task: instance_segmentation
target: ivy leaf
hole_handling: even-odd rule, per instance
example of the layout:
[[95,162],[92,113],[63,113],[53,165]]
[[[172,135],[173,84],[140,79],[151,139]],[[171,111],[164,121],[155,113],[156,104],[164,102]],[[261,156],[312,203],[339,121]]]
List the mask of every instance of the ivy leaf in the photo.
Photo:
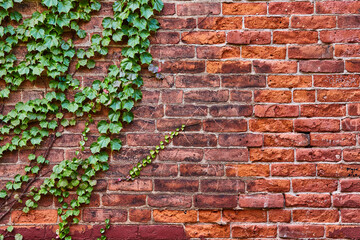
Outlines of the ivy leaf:
[[104,17],[102,24],[105,29],[107,28],[111,28],[112,26],[112,21],[113,21],[110,17],[106,17],[105,19]]
[[131,112],[124,112],[123,117],[122,116],[123,121],[127,122],[128,123],[132,122],[132,121],[134,117],[133,113]]
[[121,30],[117,30],[112,36],[113,41],[118,42],[120,42],[121,41],[124,34],[123,33]]
[[105,121],[103,120],[99,122],[97,126],[99,133],[106,134],[109,128],[109,124]]
[[18,232],[15,236],[15,240],[23,240],[23,236],[20,234]]
[[8,226],[7,229],[7,231],[11,233],[13,231],[14,227],[12,226]]
[[100,147],[98,143],[96,142],[95,142],[91,144],[90,149],[93,154],[101,152],[100,151]]
[[119,120],[120,116],[120,112],[115,112],[111,110],[108,116],[111,122],[117,122]]
[[122,108],[123,109],[125,109],[129,111],[133,108],[134,104],[134,101],[130,100],[125,100],[127,101],[124,101],[122,105],[123,105]]
[[116,1],[113,5],[113,8],[114,12],[121,12],[122,10],[123,4],[124,3],[120,1]]
[[137,35],[132,37],[128,40],[128,45],[134,48],[134,47],[140,43],[140,37]]
[[58,9],[59,13],[68,13],[72,7],[72,2],[71,2],[67,0],[63,1],[60,1],[58,4]]
[[160,0],[152,0],[152,4],[154,9],[160,12],[163,8],[164,6],[163,2]]
[[58,2],[57,0],[43,0],[42,3],[49,8],[53,6],[55,6],[59,3]]
[[146,52],[142,53],[140,57],[142,65],[143,64],[150,64],[152,61],[152,55],[150,53]]
[[133,11],[134,11],[140,7],[140,6],[139,2],[135,1],[131,1],[133,2],[129,2],[127,6]]
[[22,16],[19,12],[15,11],[10,13],[10,19],[12,20],[16,20],[14,21],[19,22],[22,18]]
[[101,149],[102,148],[106,148],[109,144],[111,140],[110,137],[102,136],[100,136],[97,141]]
[[142,6],[140,9],[141,15],[147,19],[151,17],[153,15],[153,11],[150,7],[146,6]]
[[87,65],[88,68],[91,69],[95,67],[95,61],[93,60],[88,60]]
[[7,197],[7,194],[5,190],[1,190],[0,193],[0,198],[4,198]]
[[109,128],[110,132],[113,134],[118,134],[122,129],[122,124],[119,122],[115,123],[110,123]]

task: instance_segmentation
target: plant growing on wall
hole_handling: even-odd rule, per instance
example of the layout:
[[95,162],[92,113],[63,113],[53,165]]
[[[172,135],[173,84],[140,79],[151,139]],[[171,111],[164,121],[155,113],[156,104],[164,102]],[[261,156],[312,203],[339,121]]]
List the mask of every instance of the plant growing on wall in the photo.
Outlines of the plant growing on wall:
[[[85,38],[88,34],[80,27],[80,23],[90,21],[93,13],[100,10],[101,4],[96,0],[42,0],[40,4],[47,9],[42,12],[34,12],[30,18],[24,19],[22,15],[13,9],[14,5],[21,4],[22,0],[5,0],[0,3],[0,79],[4,79],[5,85],[0,92],[0,99],[7,99],[25,80],[34,81],[40,78],[47,78],[49,87],[46,91],[44,98],[20,102],[8,113],[0,116],[1,126],[1,135],[0,158],[5,153],[29,147],[34,152],[28,155],[29,164],[25,168],[25,174],[17,174],[13,181],[9,181],[4,189],[0,191],[1,209],[8,209],[1,215],[0,219],[10,212],[15,203],[20,202],[25,198],[23,212],[27,213],[38,206],[38,201],[44,196],[49,194],[55,196],[61,204],[58,213],[61,219],[57,233],[60,239],[72,239],[69,235],[70,225],[79,223],[80,206],[90,203],[90,198],[96,184],[95,176],[100,171],[108,170],[109,151],[119,151],[123,145],[117,136],[125,124],[132,122],[134,116],[131,111],[135,103],[142,98],[141,88],[143,80],[140,74],[143,65],[148,65],[148,69],[158,78],[162,78],[156,66],[152,64],[152,57],[148,50],[150,44],[149,36],[160,27],[153,15],[163,9],[162,0],[118,0],[113,5],[113,18],[107,17],[102,20],[103,30],[101,34],[92,34],[91,45],[85,48],[77,48],[74,44],[75,38]],[[79,144],[80,150],[73,159],[65,160],[53,167],[48,178],[37,188],[31,187],[38,177],[46,175],[45,166],[50,164],[49,152],[57,138],[63,134],[61,129],[78,124],[79,120],[86,121]],[[93,69],[96,65],[96,57],[108,55],[108,47],[111,42],[128,44],[121,50],[122,58],[119,66],[113,65],[109,67],[107,76],[102,80],[95,80],[90,87],[82,86],[75,76],[76,71],[70,72],[71,63],[76,63],[76,69],[83,68]],[[131,180],[138,176],[141,170],[155,158],[157,153],[185,126],[183,126],[170,134],[130,171],[127,177],[119,180]],[[95,141],[89,142],[89,125],[94,122],[93,116],[104,108],[108,109],[107,119],[97,123],[98,136]],[[27,52],[23,59],[16,55],[16,48],[25,43]],[[91,154],[88,158],[81,158],[80,152],[84,150],[88,141]],[[42,145],[48,139],[45,153],[39,155],[35,150]],[[5,235],[12,233],[12,227],[8,227]],[[69,96],[69,92],[75,92],[73,100]],[[70,191],[77,194],[70,200]],[[16,235],[16,239],[21,239],[21,235]]]

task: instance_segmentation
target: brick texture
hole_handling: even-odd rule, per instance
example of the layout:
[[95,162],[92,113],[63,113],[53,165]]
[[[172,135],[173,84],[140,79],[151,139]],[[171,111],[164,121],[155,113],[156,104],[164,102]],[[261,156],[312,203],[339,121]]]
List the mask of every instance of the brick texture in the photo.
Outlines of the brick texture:
[[[360,142],[360,76],[360,1],[305,1],[283,0],[279,1],[199,0],[164,0],[166,8],[157,16],[162,28],[151,39],[150,51],[161,67],[165,80],[152,79],[144,67],[144,100],[135,106],[135,122],[125,127],[121,137],[124,144],[124,151],[111,155],[109,172],[99,175],[94,203],[82,211],[80,225],[73,228],[75,239],[91,239],[99,233],[97,225],[109,216],[113,225],[107,235],[111,239],[360,239]],[[55,204],[52,199],[48,199],[37,210],[23,216],[17,209],[0,224],[16,223],[21,225],[16,231],[24,234],[25,239],[52,239],[58,220]],[[146,156],[148,150],[157,143],[167,131],[171,131],[183,123],[189,125],[159,157],[154,163],[145,169],[140,179],[130,183],[118,183],[117,179],[125,175],[132,164]],[[55,163],[73,156],[83,128],[72,127],[56,144],[50,155],[50,162]],[[112,44],[109,56],[99,60],[99,67],[94,71],[79,70],[76,75],[84,86],[104,76],[108,65],[118,61],[121,56],[121,47]],[[20,171],[26,163],[26,150],[5,155],[0,164],[0,182],[4,183]],[[8,111],[18,102],[44,95],[44,86],[40,81],[26,84],[6,101],[4,111]],[[92,33],[101,27],[101,19],[112,14],[110,0],[103,0],[103,9],[91,23],[80,25]],[[20,10],[28,16],[39,6],[38,2],[28,0]],[[76,45],[85,46],[91,43],[88,37]],[[19,54],[25,56],[25,49],[19,49]],[[97,121],[104,116],[96,116]]]

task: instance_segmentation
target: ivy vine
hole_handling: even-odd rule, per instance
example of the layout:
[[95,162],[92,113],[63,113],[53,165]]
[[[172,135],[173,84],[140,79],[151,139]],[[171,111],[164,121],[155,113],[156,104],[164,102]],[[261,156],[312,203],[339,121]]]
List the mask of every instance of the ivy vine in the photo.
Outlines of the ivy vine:
[[[55,196],[61,205],[57,212],[61,219],[57,233],[58,238],[67,240],[72,238],[69,234],[71,224],[79,224],[80,207],[84,204],[89,204],[91,195],[97,182],[94,178],[98,172],[108,170],[109,151],[119,151],[123,145],[118,136],[124,125],[133,121],[134,116],[131,111],[137,101],[141,100],[143,80],[140,74],[143,65],[147,65],[149,70],[158,78],[162,78],[159,68],[152,63],[152,56],[148,51],[150,34],[159,30],[159,24],[154,15],[162,10],[163,4],[161,0],[118,0],[113,5],[114,17],[105,17],[102,22],[103,29],[102,34],[92,34],[91,45],[85,48],[79,48],[74,45],[75,38],[83,39],[89,34],[80,27],[82,22],[89,22],[93,13],[100,10],[101,4],[96,0],[41,0],[41,4],[47,10],[34,12],[30,18],[23,18],[22,14],[14,10],[14,5],[21,4],[22,0],[1,0],[0,5],[0,79],[4,79],[5,87],[0,90],[0,99],[8,98],[25,80],[32,81],[46,77],[50,83],[43,98],[17,103],[11,111],[3,115],[0,111],[0,158],[4,153],[26,148],[34,149],[28,156],[29,163],[25,168],[25,174],[17,174],[12,181],[7,182],[5,188],[0,191],[0,209],[9,209],[0,216],[0,220],[10,212],[15,203],[20,202],[27,196],[23,209],[24,214],[36,208],[40,199],[49,194]],[[53,167],[50,176],[45,179],[39,188],[32,187],[32,183],[50,172],[43,172],[44,167],[50,164],[49,152],[54,143],[62,134],[62,129],[76,125],[80,119],[86,121],[79,144],[80,150],[73,159],[65,160]],[[92,87],[83,87],[70,69],[71,63],[76,63],[76,69],[83,68],[93,69],[96,65],[95,59],[108,54],[108,47],[111,42],[116,43],[128,43],[121,51],[122,58],[119,65],[110,65],[106,78],[92,82]],[[142,160],[129,171],[129,175],[118,181],[133,180],[140,175],[141,170],[153,161],[157,155],[185,126],[183,125],[167,136]],[[89,139],[90,125],[94,123],[93,116],[103,108],[109,109],[107,119],[97,123],[98,137],[90,145],[91,156],[84,158],[80,157]],[[26,45],[26,55],[22,58],[16,55],[16,46]],[[46,140],[50,138],[46,153],[39,155],[36,151]],[[10,225],[3,235],[0,235],[0,240],[14,230]],[[76,91],[73,100],[68,97],[69,91]],[[106,229],[101,230],[102,235],[110,226],[108,220],[106,220]],[[21,234],[16,234],[14,239],[22,239]],[[70,199],[70,193],[76,193],[76,197]],[[72,38],[65,37],[69,32]],[[100,239],[107,239],[103,234]]]

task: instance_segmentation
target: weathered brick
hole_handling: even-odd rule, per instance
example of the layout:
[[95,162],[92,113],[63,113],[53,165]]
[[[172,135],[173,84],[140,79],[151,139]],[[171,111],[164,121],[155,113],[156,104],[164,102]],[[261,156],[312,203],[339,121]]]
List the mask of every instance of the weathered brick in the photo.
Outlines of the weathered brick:
[[315,102],[315,91],[313,90],[294,90],[293,93],[293,101],[298,103],[309,102]]
[[303,1],[305,2],[270,2],[269,5],[269,14],[282,14],[310,14],[314,12],[313,4],[311,2],[307,2]]
[[98,209],[88,208],[83,210],[83,221],[88,222],[102,222],[106,220],[104,219],[110,219],[110,218],[115,222],[125,222],[127,219],[127,212],[126,210],[118,209]]
[[357,44],[338,44],[336,45],[335,46],[335,56],[340,57],[360,57],[360,46]]
[[197,211],[193,210],[184,211],[178,210],[154,210],[153,213],[153,218],[155,222],[159,222],[170,223],[168,222],[175,223],[185,223],[197,222]]
[[360,176],[360,172],[356,169],[360,169],[360,165],[351,164],[318,164],[317,170],[318,172],[318,176],[323,177],[330,177],[337,178],[344,177],[351,177],[352,173],[351,169],[354,169],[354,174],[356,174]]
[[310,176],[315,176],[316,174],[316,168],[315,164],[272,164],[271,167],[271,172],[272,176],[280,176],[284,177],[291,176],[295,177]]
[[280,225],[279,228],[279,236],[282,238],[296,238],[294,239],[303,238],[307,238],[322,237],[324,234],[324,228],[323,226],[309,225]]
[[41,209],[36,209],[25,215],[22,211],[16,210],[11,213],[11,218],[13,223],[32,224],[52,223],[56,223],[57,221],[57,211],[53,209],[47,209],[39,210]]
[[347,74],[345,75],[314,75],[314,86],[317,87],[356,87],[359,85],[360,81],[360,76],[352,74]]
[[286,206],[289,207],[304,207],[323,208],[327,208],[331,206],[331,199],[330,194],[295,194],[297,195],[289,194],[285,194],[285,198]]
[[343,152],[343,157],[344,161],[352,162],[356,162],[360,161],[360,149],[344,149]]
[[266,15],[267,11],[267,8],[266,3],[223,3],[223,14],[226,15]]
[[282,194],[254,194],[252,195],[240,195],[239,198],[239,207],[244,208],[283,208],[285,204],[284,198]]
[[266,211],[262,210],[257,210],[254,209],[250,210],[223,210],[223,220],[226,222],[266,222]]
[[169,179],[155,179],[154,182],[155,187],[155,191],[172,192],[194,192],[198,191],[199,185],[199,181],[197,180],[191,180],[179,179],[175,180]]
[[253,162],[293,162],[294,160],[294,154],[293,150],[288,149],[270,148],[256,149],[258,148],[251,148],[250,151],[250,160]]
[[236,192],[241,193],[245,192],[245,184],[243,181],[239,180],[218,179],[217,179],[208,179],[204,180],[200,180],[200,188],[201,192],[220,192],[231,193]]
[[273,36],[273,42],[277,44],[289,44],[287,43],[294,44],[306,44],[317,43],[318,39],[318,35],[317,32],[313,31],[274,31]]
[[135,208],[137,209],[129,209],[129,220],[132,222],[143,222],[141,223],[149,222],[151,219],[151,211],[148,209],[141,209]]
[[360,221],[360,210],[356,209],[341,209],[341,218],[342,222],[347,223],[359,223]]
[[346,106],[342,104],[322,104],[314,105],[308,104],[310,105],[301,105],[301,111],[300,109],[301,115],[301,116],[308,117],[338,117],[345,116],[346,112]]
[[187,208],[191,207],[192,203],[192,196],[186,195],[181,195],[173,194],[169,195],[165,194],[160,194],[156,195],[148,195],[147,198],[147,202],[149,206],[154,207],[182,207]]
[[258,31],[232,31],[228,33],[227,38],[227,42],[231,44],[242,44],[240,45],[249,44],[259,44],[257,45],[264,44],[269,44],[271,41],[271,34],[270,32]]
[[212,115],[214,117],[232,117],[247,116],[251,116],[251,115],[253,111],[253,107],[250,105],[220,105],[218,106],[214,106],[210,107],[210,115]]
[[183,32],[181,38],[181,39],[184,43],[191,44],[218,44],[225,43],[225,37],[226,37],[224,32],[212,32],[201,31],[197,32]]
[[205,71],[205,62],[201,61],[196,61],[191,60],[187,61],[175,61],[177,62],[172,61],[168,61],[161,64],[161,66],[162,72],[167,73],[177,72],[182,73],[200,73]]
[[191,46],[165,46],[167,47],[161,46],[153,46],[150,48],[150,52],[154,58],[166,59],[169,58],[173,59],[180,58],[193,58],[195,55],[195,48]]
[[360,72],[359,67],[360,69],[360,61],[355,59],[353,60],[346,60],[345,63],[345,69],[349,72]]
[[194,198],[194,205],[195,207],[204,208],[233,208],[237,206],[237,196],[235,195],[207,195],[203,194],[205,195],[195,195]]
[[344,71],[344,62],[340,60],[311,60],[309,61],[300,61],[299,66],[299,70],[303,72],[312,72],[319,73],[317,72],[336,73],[340,73]]
[[358,43],[360,42],[360,38],[356,36],[358,36],[360,32],[360,30],[330,30],[326,31],[321,31],[320,34],[320,40],[325,43]]
[[289,223],[291,220],[291,212],[290,210],[274,209],[270,209],[268,212],[269,217],[269,221],[272,222],[284,222]]
[[222,81],[222,86],[227,87],[234,88],[255,87],[265,87],[266,85],[266,80],[265,76],[253,75],[232,75],[230,76],[222,76],[221,83]]
[[223,176],[224,174],[224,168],[222,165],[210,164],[181,164],[180,167],[180,175],[183,176]]
[[297,72],[297,63],[294,61],[266,61],[256,60],[254,61],[253,62],[253,66],[256,73],[293,73]]
[[335,28],[336,26],[336,16],[318,16],[315,15],[311,16],[292,16],[291,21],[291,28],[308,29],[316,29]]
[[268,134],[264,135],[264,146],[268,146],[279,147],[281,146],[286,147],[305,147],[309,145],[310,141],[308,135],[304,134],[295,134],[292,133],[288,134]]
[[360,195],[358,194],[334,194],[333,197],[333,203],[334,207],[347,208],[359,208],[360,206]]
[[196,52],[197,52],[197,56],[198,58],[211,59],[218,59],[235,58],[239,58],[240,56],[240,49],[239,47],[229,46],[222,47],[210,46],[206,46],[202,47],[197,47]]
[[294,130],[297,132],[336,132],[340,131],[340,121],[336,119],[315,119],[311,118],[313,119],[295,119],[294,122]]
[[278,29],[287,28],[289,25],[289,18],[287,17],[245,17],[244,20],[245,28],[256,29]]
[[202,222],[208,223],[215,222],[219,222],[221,219],[221,211],[215,210],[200,210],[198,211],[199,217],[199,221]]
[[281,193],[290,191],[290,182],[289,180],[281,179],[258,179],[256,180],[251,180],[247,181],[247,188],[248,192],[272,192]]
[[291,91],[271,90],[255,90],[254,93],[254,101],[257,102],[261,102],[280,103],[287,103],[291,102],[291,95],[292,97]]
[[176,87],[181,88],[188,88],[207,87],[219,87],[220,85],[220,77],[215,75],[196,76],[190,75],[178,75],[176,78]]
[[230,237],[230,227],[231,226],[227,225],[205,224],[207,225],[187,225],[185,226],[185,230],[186,232],[188,237],[193,238],[207,238],[211,237],[218,238],[223,238]]
[[331,46],[313,45],[310,45],[306,46],[292,46],[288,48],[288,57],[292,59],[324,59],[333,58],[333,47]]
[[360,22],[360,17],[358,16],[339,16],[338,21],[339,28],[358,28],[358,26]]
[[325,2],[317,3],[316,6],[316,12],[322,14],[326,14],[330,13],[339,14],[345,13],[346,14],[350,14],[355,13],[353,14],[358,14],[360,10],[360,3],[356,1],[336,2],[338,1],[327,1]]
[[220,3],[209,3],[203,2],[205,3],[188,3],[178,4],[177,7],[177,12],[179,16],[187,16],[204,15],[211,14],[216,15],[220,14],[221,8],[221,7]]
[[126,207],[140,206],[145,205],[145,201],[146,197],[145,195],[139,195],[121,194],[107,194],[102,196],[102,202],[104,206],[128,206]]
[[160,22],[161,29],[171,30],[180,29],[191,29],[195,27],[196,27],[196,19],[194,18],[158,18],[159,24]]
[[239,225],[235,225],[233,226],[232,227],[232,236],[234,237],[243,238],[247,238],[262,237],[267,238],[276,237],[277,233],[277,226],[273,225],[274,226],[264,225]]
[[246,148],[230,148],[232,149],[224,148],[218,148],[214,149],[206,149],[204,159],[208,161],[226,161],[226,162],[230,161],[243,162],[248,161],[248,152]]
[[302,210],[293,210],[293,221],[296,222],[309,222],[313,223],[320,222],[338,222],[339,220],[339,214],[338,210],[304,210],[300,209]]
[[206,71],[209,73],[250,73],[251,71],[251,62],[247,61],[224,61],[226,62],[218,61],[208,61],[206,67]]
[[249,128],[251,131],[258,132],[291,132],[293,129],[293,121],[291,120],[284,120],[264,119],[252,119],[250,120],[249,121]]
[[204,90],[196,90],[192,91],[188,91],[184,93],[184,101],[187,102],[227,102],[229,98],[229,94],[228,90],[220,90],[216,91]]
[[256,117],[264,118],[267,117],[274,118],[291,117],[295,117],[299,116],[299,108],[298,106],[290,105],[255,105],[254,112]]
[[[356,179],[342,179],[341,181],[340,179],[341,191],[342,192],[360,192],[360,180]],[[354,175],[355,176],[358,174]],[[349,172],[351,172],[350,170]]]
[[258,176],[262,176],[264,177],[269,176],[270,172],[269,167],[269,165],[262,164],[258,164],[252,163],[254,164],[248,164],[230,165],[226,165],[226,176],[235,177],[239,177]]
[[359,237],[359,235],[360,227],[355,225],[356,226],[346,225],[327,225],[326,228],[326,237],[331,238],[338,238],[338,239],[342,238],[351,239],[355,239]]
[[286,48],[284,47],[280,47],[262,46],[246,46],[242,47],[242,52],[241,54],[242,58],[263,59],[285,59],[286,55]]
[[262,141],[262,136],[259,134],[250,134],[244,133],[246,134],[223,134],[219,135],[219,145],[224,146],[241,146],[246,147],[244,146],[253,147],[258,147],[262,146],[263,140]]
[[317,149],[297,149],[296,152],[296,159],[297,161],[316,162],[336,162],[341,160],[341,150],[337,149],[321,149],[315,148]]
[[311,147],[312,146],[322,147],[327,146],[352,146],[356,144],[356,136],[353,134],[344,134],[346,133],[340,134],[335,133],[333,134],[310,134]]
[[199,18],[198,21],[199,21],[198,26],[201,29],[223,30],[230,30],[241,29],[242,27],[242,17],[207,17],[205,18]]
[[332,192],[337,190],[337,180],[325,179],[293,179],[292,184],[294,193],[295,192]]

